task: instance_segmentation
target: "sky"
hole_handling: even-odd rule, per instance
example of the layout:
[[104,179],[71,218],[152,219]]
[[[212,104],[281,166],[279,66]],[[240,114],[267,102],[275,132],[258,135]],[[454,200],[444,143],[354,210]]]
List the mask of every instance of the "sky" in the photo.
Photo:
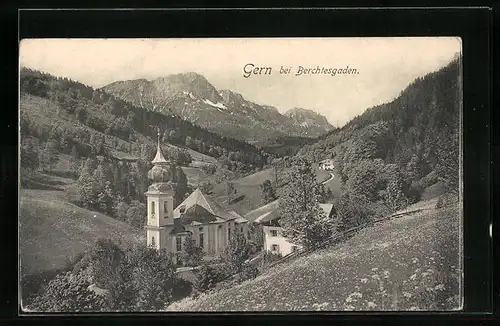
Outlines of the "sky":
[[[437,70],[450,62],[461,50],[461,38],[445,37],[385,38],[256,38],[234,39],[228,38],[178,39],[25,39],[20,42],[20,65],[62,77],[67,77],[96,88],[104,86],[115,81],[144,78],[150,80],[171,74],[193,72],[204,75],[210,83],[218,89],[229,89],[256,103],[274,106],[282,113],[294,107],[307,108],[324,115],[332,125],[341,126],[370,107],[388,102],[398,96],[402,90],[416,78]],[[356,69],[350,74],[318,74],[296,75],[300,65],[304,68],[346,69]],[[254,68],[269,67],[268,71],[261,68],[262,74],[252,74],[248,77],[243,76],[252,63]],[[289,74],[280,74],[280,67],[291,68]]]

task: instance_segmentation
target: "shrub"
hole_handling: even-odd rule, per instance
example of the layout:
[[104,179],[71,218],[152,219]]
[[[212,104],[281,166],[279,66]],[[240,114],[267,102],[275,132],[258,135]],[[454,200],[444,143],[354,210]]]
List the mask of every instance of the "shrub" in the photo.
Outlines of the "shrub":
[[241,273],[246,260],[250,257],[251,249],[250,243],[246,239],[244,235],[239,232],[232,234],[228,245],[225,249],[221,256],[221,258],[224,264],[221,266],[226,266],[230,274]]
[[222,268],[218,267],[211,266],[205,263],[197,270],[195,272],[196,279],[194,284],[194,288],[200,292],[204,292],[214,288],[216,284],[225,278],[226,274]]
[[240,272],[239,282],[244,281],[256,278],[259,274],[259,271],[255,265],[251,264],[245,264],[241,273]]
[[263,266],[267,266],[271,264],[276,261],[278,261],[283,258],[281,254],[266,251],[262,254],[262,258],[263,262],[262,261]]
[[193,266],[193,267],[197,266],[202,262],[203,256],[203,250],[201,247],[197,246],[195,241],[190,235],[185,238],[183,245],[183,250],[181,254],[182,261],[184,262],[185,266]]
[[443,197],[444,196],[439,196],[438,200],[436,204],[435,208],[438,209],[442,208],[444,205],[443,200],[444,202]]
[[179,300],[189,296],[192,292],[193,288],[193,284],[190,282],[182,278],[175,278],[173,283],[172,300],[173,301]]
[[105,296],[99,295],[88,289],[90,283],[80,274],[73,274],[71,271],[57,276],[52,280],[48,284],[41,294],[35,297],[31,305],[27,307],[30,310],[45,312],[95,312],[108,310],[108,301]]

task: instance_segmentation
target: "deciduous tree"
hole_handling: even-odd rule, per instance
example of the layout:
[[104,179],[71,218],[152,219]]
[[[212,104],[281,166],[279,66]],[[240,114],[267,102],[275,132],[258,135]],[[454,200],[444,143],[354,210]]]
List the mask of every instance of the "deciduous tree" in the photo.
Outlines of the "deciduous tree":
[[336,228],[335,220],[326,216],[319,205],[319,201],[318,186],[316,182],[316,177],[309,162],[300,159],[292,170],[290,182],[285,187],[279,203],[279,210],[281,217],[280,223],[283,228],[283,234],[294,243],[310,248],[332,235]]
[[198,266],[202,262],[203,256],[203,249],[199,246],[196,245],[196,241],[190,235],[185,237],[184,242],[182,247],[183,249],[181,256],[182,260],[186,266]]

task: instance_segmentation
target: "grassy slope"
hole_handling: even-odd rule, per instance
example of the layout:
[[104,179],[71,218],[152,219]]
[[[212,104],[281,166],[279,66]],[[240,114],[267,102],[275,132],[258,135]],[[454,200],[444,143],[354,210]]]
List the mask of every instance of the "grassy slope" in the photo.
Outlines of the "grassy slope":
[[95,242],[98,237],[106,237],[125,242],[144,241],[144,232],[133,228],[125,223],[100,213],[94,212],[78,207],[67,202],[62,191],[23,189],[20,192],[20,226],[19,231],[22,272],[28,274],[37,273],[47,270],[63,267],[67,259],[76,255]]
[[459,281],[461,275],[459,271],[459,231],[460,221],[457,208],[433,209],[435,200],[424,211],[398,219],[387,221],[363,230],[343,244],[317,252],[273,268],[257,278],[230,289],[202,296],[196,300],[186,299],[168,307],[168,310],[205,311],[326,310],[452,310],[460,308]]

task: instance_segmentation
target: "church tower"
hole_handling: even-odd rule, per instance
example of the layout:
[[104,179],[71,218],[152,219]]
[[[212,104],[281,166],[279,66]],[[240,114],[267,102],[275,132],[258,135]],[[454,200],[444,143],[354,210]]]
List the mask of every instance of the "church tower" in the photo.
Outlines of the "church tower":
[[145,194],[147,198],[147,214],[146,221],[147,245],[159,249],[169,248],[167,239],[167,235],[170,230],[168,226],[173,224],[173,218],[175,187],[172,172],[171,161],[165,159],[161,151],[160,140],[160,132],[158,128],[158,142],[156,155],[152,161],[153,165],[152,169],[148,173],[148,177],[152,182]]

